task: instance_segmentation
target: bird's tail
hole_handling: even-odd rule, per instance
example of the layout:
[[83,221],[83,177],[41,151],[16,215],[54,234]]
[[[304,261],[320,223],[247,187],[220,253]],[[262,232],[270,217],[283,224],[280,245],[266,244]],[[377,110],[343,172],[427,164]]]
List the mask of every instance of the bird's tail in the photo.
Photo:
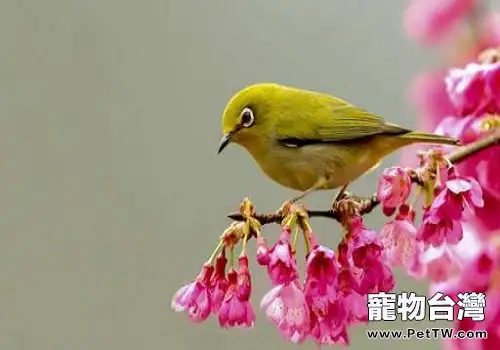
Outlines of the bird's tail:
[[423,132],[413,131],[406,133],[402,134],[397,137],[401,140],[407,140],[408,144],[421,143],[436,144],[451,145],[460,145],[459,140],[452,138],[446,136]]

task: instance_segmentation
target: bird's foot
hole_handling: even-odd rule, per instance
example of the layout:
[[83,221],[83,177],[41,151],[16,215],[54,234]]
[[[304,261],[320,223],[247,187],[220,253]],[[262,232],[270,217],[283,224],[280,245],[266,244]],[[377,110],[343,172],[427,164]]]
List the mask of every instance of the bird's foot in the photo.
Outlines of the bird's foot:
[[349,184],[345,184],[339,191],[335,197],[331,205],[331,210],[334,212],[341,223],[346,223],[350,217],[359,214],[361,207],[359,200],[346,191]]
[[291,208],[294,203],[292,200],[287,200],[281,205],[277,212],[278,213],[282,216],[285,217],[291,210]]
[[359,214],[360,210],[360,205],[359,201],[354,198],[350,197],[350,196],[347,192],[343,197],[332,204],[332,211],[337,214],[338,217],[342,222],[351,217]]
[[349,196],[349,194],[346,190],[349,184],[346,184],[342,186],[334,198],[332,202],[332,208],[336,207],[335,206],[340,200]]

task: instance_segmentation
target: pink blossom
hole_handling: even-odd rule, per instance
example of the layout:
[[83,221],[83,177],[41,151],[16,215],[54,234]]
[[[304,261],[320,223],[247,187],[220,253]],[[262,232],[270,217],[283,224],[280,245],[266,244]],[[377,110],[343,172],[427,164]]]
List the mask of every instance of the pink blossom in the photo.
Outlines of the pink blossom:
[[445,243],[452,244],[458,244],[463,236],[462,226],[460,220],[454,220],[450,218],[442,216],[440,212],[432,208],[430,209],[424,210],[422,225],[417,235],[417,240],[424,242],[425,246],[429,246],[438,247]]
[[413,0],[407,9],[404,15],[404,27],[409,36],[415,40],[427,44],[434,44],[440,40],[464,18],[469,13],[473,10],[475,4],[475,0],[442,0],[438,2],[434,0]]
[[226,269],[227,260],[224,253],[221,253],[217,258],[215,264],[215,272],[212,276],[210,284],[211,286],[212,310],[212,313],[217,314],[219,311],[223,300],[226,294],[228,287],[228,282],[226,278],[225,267]]
[[362,295],[357,293],[358,292],[350,291],[352,292],[343,296],[343,304],[347,311],[349,324],[366,324],[368,321],[368,311],[367,304],[368,302],[366,294]]
[[251,289],[251,278],[249,268],[249,263],[248,258],[246,254],[242,254],[239,258],[238,279],[237,283],[238,287],[239,297],[242,300],[247,301],[250,299],[252,287]]
[[462,219],[464,210],[465,211],[473,212],[475,207],[480,208],[485,204],[482,197],[482,189],[478,182],[473,177],[463,178],[453,174],[446,183],[444,187],[434,200],[431,207],[431,210],[435,210],[442,216],[454,220],[458,220]]
[[351,236],[348,251],[352,252],[350,259],[352,262],[351,268],[359,283],[359,290],[360,294],[376,293],[383,291],[388,292],[394,287],[395,283],[394,277],[391,269],[386,263],[382,254],[383,247],[375,231],[367,229],[364,225],[361,217],[356,217],[351,221],[350,230]]
[[416,240],[417,230],[414,224],[414,219],[415,213],[409,210],[408,206],[403,206],[394,220],[389,222],[384,225],[380,233],[380,239],[384,249],[384,255],[387,262],[393,266],[403,265],[409,275],[415,277],[423,277],[425,267],[420,258],[423,251],[423,247],[422,243]]
[[367,296],[360,294],[360,287],[358,282],[351,269],[343,267],[339,272],[338,279],[338,292],[342,303],[345,309],[346,322],[350,324],[366,323],[368,319]]
[[268,274],[273,284],[286,284],[298,277],[297,265],[294,254],[293,254],[290,242],[290,235],[291,231],[289,227],[285,225],[282,229],[281,235],[278,241],[269,251],[269,261],[267,265]]
[[405,203],[409,196],[411,191],[412,181],[410,177],[404,169],[400,167],[392,167],[384,170],[382,175],[378,183],[377,196],[381,203],[382,204],[384,213],[389,216],[393,214],[397,207]]
[[294,343],[301,343],[305,340],[309,333],[310,327],[310,312],[301,286],[297,279],[285,284],[279,284],[272,288],[263,298],[261,302],[261,307],[264,311],[269,321],[275,324],[284,338]]
[[467,116],[472,115],[477,116],[481,116],[487,113],[497,113],[500,109],[500,63],[483,64],[473,63],[469,63],[464,69],[456,68],[450,69],[449,73],[445,80],[449,97],[454,105],[459,116]]
[[451,279],[434,287],[450,295],[456,295],[459,293],[469,292],[484,293],[486,297],[486,301],[485,316],[483,321],[473,321],[469,318],[465,317],[461,320],[455,320],[455,330],[469,331],[470,330],[485,330],[489,333],[487,339],[464,339],[448,341],[447,345],[450,349],[463,350],[468,350],[479,349],[483,350],[496,349],[500,344],[500,335],[498,331],[498,327],[500,320],[500,282],[499,277],[500,261],[499,250],[494,248],[490,244],[486,244],[481,251],[466,264],[458,278]]
[[449,179],[434,200],[430,208],[426,209],[424,212],[422,227],[417,236],[418,240],[422,241],[427,245],[431,245],[437,247],[444,243],[453,244],[457,244],[463,238],[462,222],[464,211],[471,211],[476,207],[481,207],[484,205],[481,187],[474,178],[462,178],[453,173]]
[[308,257],[306,269],[307,275],[306,281],[312,282],[320,294],[326,293],[327,287],[332,286],[336,280],[338,271],[337,264],[335,257],[335,252],[327,247],[318,245],[311,252]]
[[458,273],[460,268],[459,262],[457,260],[449,249],[447,245],[443,245],[437,248],[430,247],[423,253],[422,260],[425,264],[426,270],[426,275],[429,280],[433,282],[442,282],[447,280]]
[[269,265],[270,260],[270,256],[269,249],[267,242],[264,236],[260,235],[256,237],[256,256],[257,262],[261,265],[265,266]]
[[305,296],[310,310],[311,322],[311,336],[319,344],[328,344],[343,343],[347,342],[346,325],[347,314],[342,300],[336,291],[337,281],[337,262],[335,258],[335,253],[329,248],[322,246],[316,246],[308,257],[306,270],[307,274],[305,285]]
[[[477,180],[482,187],[484,204],[481,208],[476,208],[475,215],[472,220],[483,228],[482,233],[488,233],[500,228],[500,223],[495,214],[498,206],[500,206],[500,181],[497,181],[497,177],[500,172],[500,146],[493,146],[472,156],[457,166],[460,173],[467,177],[471,177]],[[462,143],[467,144],[478,140],[486,136],[489,132],[484,130],[484,123],[498,123],[495,119],[489,116],[479,117],[470,116],[463,118],[449,117],[444,119],[438,128],[444,134],[461,139]]]
[[345,307],[344,300],[338,299],[328,304],[328,311],[325,317],[311,310],[311,326],[310,335],[318,345],[329,345],[338,344],[347,345],[349,341],[346,328],[347,324],[347,311]]
[[238,271],[232,270],[228,272],[228,289],[219,311],[219,323],[222,328],[239,327],[243,327],[248,328],[253,326],[255,321],[255,315],[252,307],[249,301],[251,292],[251,283],[250,274],[248,268],[248,259],[245,255],[239,258],[239,267]]
[[188,313],[188,317],[194,322],[198,323],[206,320],[210,316],[212,303],[211,304],[210,285],[210,280],[215,268],[209,264],[205,264],[200,273],[193,281],[179,289],[174,295],[171,302],[171,307],[178,312],[186,311]]
[[389,291],[394,288],[395,280],[391,269],[387,264],[382,253],[383,247],[379,240],[375,231],[367,229],[364,225],[361,217],[355,217],[350,221],[349,233],[339,245],[337,258],[340,266],[337,281],[337,286],[338,298],[345,309],[346,325],[351,324],[363,323],[367,322],[368,317],[367,300],[367,294],[383,291]]

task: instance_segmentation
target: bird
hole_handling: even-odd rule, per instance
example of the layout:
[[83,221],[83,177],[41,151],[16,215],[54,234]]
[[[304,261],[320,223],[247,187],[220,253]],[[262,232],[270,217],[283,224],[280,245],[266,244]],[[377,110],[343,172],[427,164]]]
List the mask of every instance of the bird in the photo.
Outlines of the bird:
[[446,136],[414,130],[388,122],[383,118],[364,109],[357,107],[343,99],[321,92],[273,83],[257,83],[245,87],[234,94],[229,100],[222,113],[222,135],[218,150],[218,155],[230,144],[236,144],[243,147],[251,156],[266,176],[283,187],[301,192],[290,201],[297,202],[315,191],[341,189],[341,191],[364,174],[378,167],[386,156],[403,147],[418,143],[442,145],[459,145],[458,140]]

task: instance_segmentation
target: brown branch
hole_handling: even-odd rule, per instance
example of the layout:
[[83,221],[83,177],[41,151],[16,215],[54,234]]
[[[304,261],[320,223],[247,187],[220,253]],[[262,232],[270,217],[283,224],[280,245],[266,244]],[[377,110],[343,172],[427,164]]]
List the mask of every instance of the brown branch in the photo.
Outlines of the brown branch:
[[[487,148],[495,145],[500,144],[500,132],[497,132],[485,138],[459,148],[448,156],[450,163],[457,164]],[[346,192],[339,198],[337,204],[345,202],[349,204],[354,204],[358,214],[363,215],[369,213],[375,209],[379,203],[376,193],[370,197],[359,197]],[[334,219],[340,221],[344,211],[348,206],[337,205],[327,210],[307,210],[308,217],[321,217]],[[263,225],[274,223],[280,223],[284,219],[282,213],[277,212],[273,213],[262,213],[251,215]],[[244,221],[243,216],[238,212],[227,215],[230,219],[238,221]],[[413,182],[420,183],[418,176],[412,176]]]
[[483,139],[479,140],[475,142],[459,148],[448,157],[451,163],[457,164],[487,148],[495,145],[500,144],[500,132],[496,132]]
[[[361,215],[371,212],[379,203],[376,195],[367,198],[359,197],[352,195],[347,192],[340,198],[339,202],[344,199],[347,199],[353,203],[356,203],[358,211]],[[308,217],[321,217],[334,219],[340,221],[343,208],[334,208],[326,210],[307,210]],[[261,225],[273,223],[279,223],[284,219],[282,213],[278,212],[270,213],[254,214],[253,217],[259,221]],[[239,213],[233,213],[227,216],[232,220],[240,221],[244,220],[243,216]]]

